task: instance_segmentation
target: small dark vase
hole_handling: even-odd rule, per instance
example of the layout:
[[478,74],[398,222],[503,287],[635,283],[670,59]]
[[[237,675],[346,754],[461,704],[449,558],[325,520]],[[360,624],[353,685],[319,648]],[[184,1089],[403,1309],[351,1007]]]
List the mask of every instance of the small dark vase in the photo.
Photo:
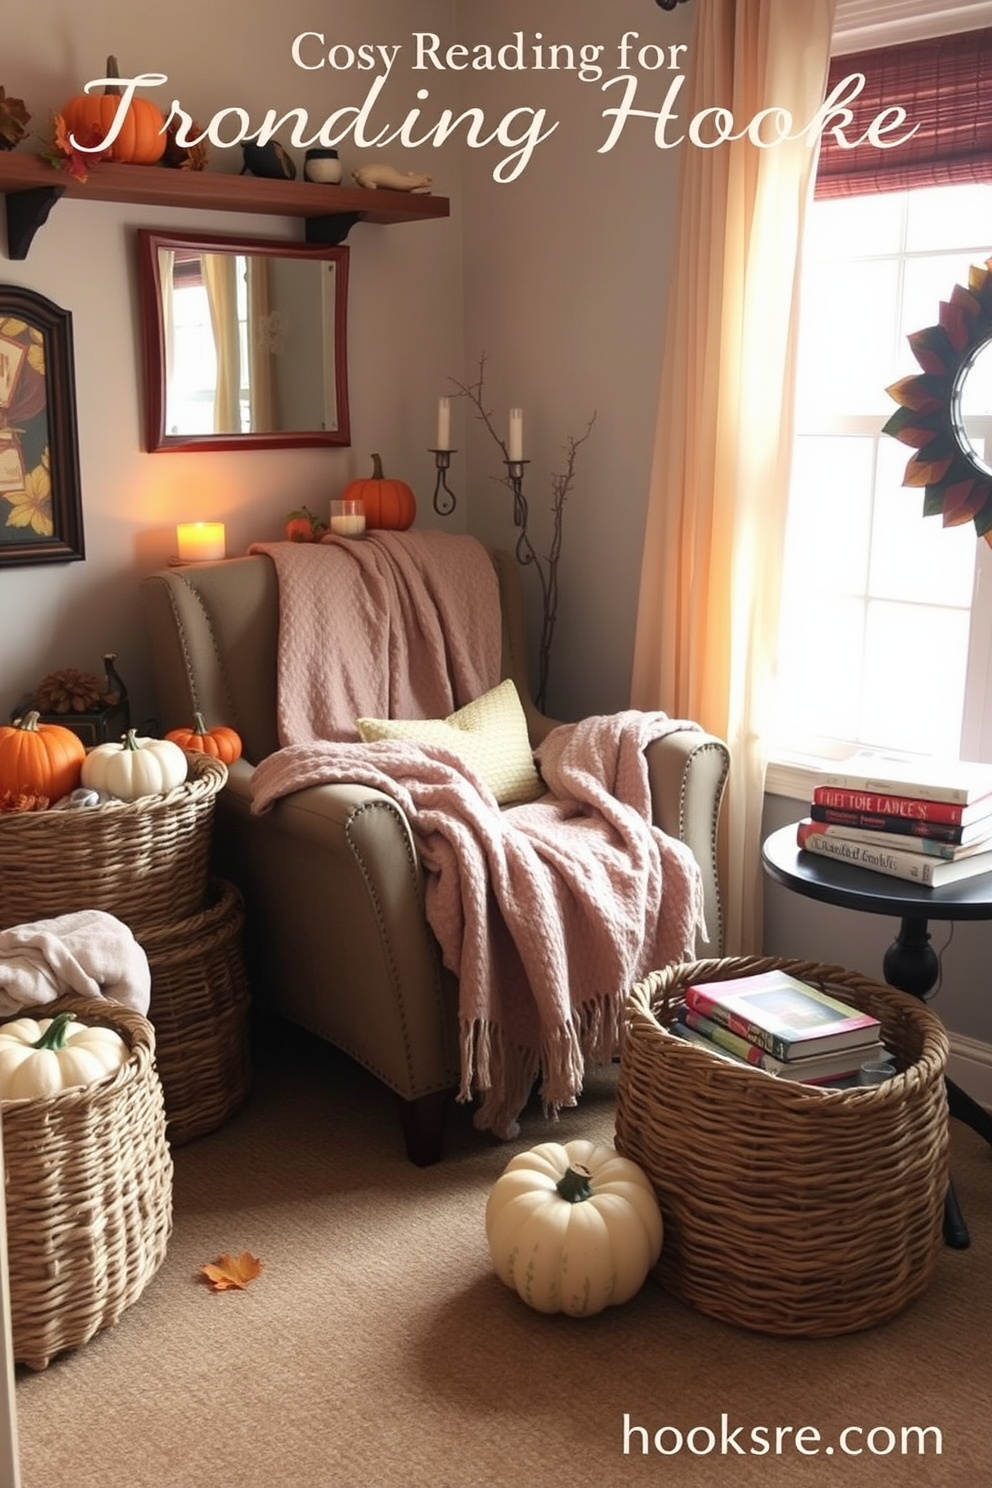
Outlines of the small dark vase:
[[263,145],[252,142],[245,142],[242,147],[244,162],[242,173],[248,172],[260,177],[272,178],[295,179],[297,173],[295,163],[282,146],[276,141],[270,141]]

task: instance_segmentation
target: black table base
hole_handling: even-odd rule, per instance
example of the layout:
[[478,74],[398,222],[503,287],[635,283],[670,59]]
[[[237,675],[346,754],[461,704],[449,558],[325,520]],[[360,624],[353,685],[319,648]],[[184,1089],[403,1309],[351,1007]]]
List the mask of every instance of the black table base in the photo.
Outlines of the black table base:
[[[883,957],[883,972],[887,983],[924,1001],[936,984],[939,973],[939,960],[931,945],[927,919],[916,915],[903,917],[899,933]],[[992,1115],[948,1077],[945,1077],[949,1112],[953,1118],[963,1121],[992,1145]],[[945,1199],[944,1232],[945,1243],[954,1248],[963,1249],[970,1245],[970,1235],[954,1190],[953,1182],[949,1180]]]
[[[930,943],[929,920],[992,920],[992,872],[933,889],[879,874],[840,861],[798,850],[795,825],[779,828],[763,843],[762,858],[765,871],[779,884],[802,895],[847,909],[900,917],[900,930],[883,957],[883,973],[887,984],[925,1001],[939,977],[939,960]],[[945,1077],[949,1114],[968,1125],[992,1146],[992,1115],[949,1078]],[[949,1247],[967,1249],[971,1239],[951,1182],[945,1198],[944,1237]]]

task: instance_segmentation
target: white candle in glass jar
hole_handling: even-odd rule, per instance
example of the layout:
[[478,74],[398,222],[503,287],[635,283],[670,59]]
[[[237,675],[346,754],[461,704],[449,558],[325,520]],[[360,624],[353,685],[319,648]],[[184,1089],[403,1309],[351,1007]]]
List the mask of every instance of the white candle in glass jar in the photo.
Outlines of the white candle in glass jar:
[[364,504],[361,500],[343,500],[337,499],[330,502],[330,531],[335,535],[352,537],[364,535],[366,523]]

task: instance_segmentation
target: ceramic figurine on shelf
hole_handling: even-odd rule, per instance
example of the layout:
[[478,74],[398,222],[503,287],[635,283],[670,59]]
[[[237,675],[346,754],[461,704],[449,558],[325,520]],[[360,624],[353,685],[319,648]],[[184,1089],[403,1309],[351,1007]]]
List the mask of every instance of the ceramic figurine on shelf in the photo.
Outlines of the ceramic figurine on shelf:
[[242,174],[248,172],[256,176],[269,178],[296,179],[296,165],[283,147],[277,141],[273,140],[263,145],[248,141],[242,145],[244,164]]
[[343,169],[337,150],[332,148],[314,148],[306,150],[303,172],[306,179],[312,183],[338,184],[342,181]]
[[404,173],[383,162],[360,167],[353,172],[353,178],[360,187],[373,190],[378,188],[424,194],[431,193],[432,177],[426,174]]

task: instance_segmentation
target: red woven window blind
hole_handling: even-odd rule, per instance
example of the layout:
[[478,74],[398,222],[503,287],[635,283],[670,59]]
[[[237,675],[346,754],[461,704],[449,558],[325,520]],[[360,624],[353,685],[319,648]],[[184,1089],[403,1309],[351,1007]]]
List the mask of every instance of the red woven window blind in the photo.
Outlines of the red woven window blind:
[[835,57],[829,71],[828,93],[847,76],[859,72],[866,77],[863,91],[849,106],[856,122],[845,131],[848,138],[858,138],[881,111],[899,105],[906,109],[906,128],[920,124],[912,138],[887,150],[868,143],[845,150],[828,131],[821,142],[815,193],[819,198],[992,179],[992,28]]

